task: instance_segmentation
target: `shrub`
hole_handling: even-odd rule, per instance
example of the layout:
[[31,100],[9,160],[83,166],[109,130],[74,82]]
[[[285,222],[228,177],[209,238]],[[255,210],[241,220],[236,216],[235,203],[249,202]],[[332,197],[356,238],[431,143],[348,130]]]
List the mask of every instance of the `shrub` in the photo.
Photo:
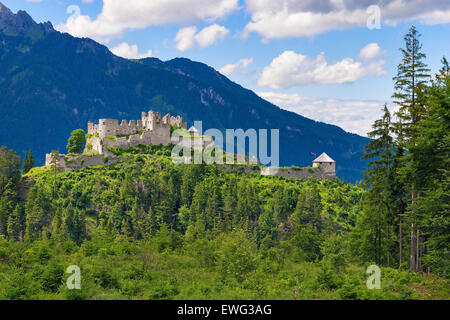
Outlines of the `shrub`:
[[119,285],[118,280],[115,276],[112,270],[104,266],[94,266],[91,271],[95,283],[105,289],[118,288],[119,288]]
[[151,300],[168,300],[173,299],[178,293],[179,295],[179,290],[175,279],[172,279],[168,281],[157,281],[156,283],[152,283],[151,293],[149,294],[148,298]]
[[331,267],[328,263],[321,263],[321,267],[319,269],[317,280],[318,283],[320,288],[328,290],[333,290],[338,289],[342,285],[342,281],[338,275],[334,273],[334,272]]
[[226,277],[231,277],[240,282],[244,280],[247,274],[255,269],[256,265],[255,249],[253,244],[248,240],[243,230],[237,230],[223,237],[221,247],[218,252],[219,258],[219,268],[222,275]]
[[42,275],[41,281],[42,287],[45,291],[50,292],[56,292],[63,282],[63,278],[64,272],[63,267],[55,263],[51,263],[46,269],[44,273]]
[[74,161],[74,159],[70,157],[64,157],[65,163],[68,164],[75,162]]
[[143,285],[141,282],[132,280],[123,280],[120,286],[120,290],[121,294],[123,294],[129,297],[135,297],[139,295],[143,290]]
[[20,300],[29,299],[32,292],[32,284],[29,278],[23,269],[17,269],[7,280],[5,284],[4,295],[7,299],[16,300]]
[[97,255],[98,251],[98,247],[96,246],[94,242],[85,242],[81,247],[81,252],[87,257]]

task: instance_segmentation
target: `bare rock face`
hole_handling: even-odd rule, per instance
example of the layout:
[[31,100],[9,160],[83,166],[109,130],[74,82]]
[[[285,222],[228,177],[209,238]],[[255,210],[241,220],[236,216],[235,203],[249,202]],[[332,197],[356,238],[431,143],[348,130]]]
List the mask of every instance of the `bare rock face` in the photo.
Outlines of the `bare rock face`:
[[36,25],[37,25],[31,17],[24,11],[19,11],[15,15],[11,10],[0,3],[0,30],[8,32],[12,32],[17,33],[23,32],[31,28]]
[[0,30],[12,19],[14,15],[9,8],[5,7],[0,1]]
[[28,13],[24,11],[19,10],[15,15],[11,10],[5,6],[0,2],[0,31],[10,35],[22,34],[31,31],[39,29],[45,32],[50,32],[54,31],[52,24],[48,22],[41,24],[36,23]]
[[46,21],[48,22],[45,22],[41,24],[44,30],[44,31],[48,32],[52,32],[55,31],[51,22],[50,21]]

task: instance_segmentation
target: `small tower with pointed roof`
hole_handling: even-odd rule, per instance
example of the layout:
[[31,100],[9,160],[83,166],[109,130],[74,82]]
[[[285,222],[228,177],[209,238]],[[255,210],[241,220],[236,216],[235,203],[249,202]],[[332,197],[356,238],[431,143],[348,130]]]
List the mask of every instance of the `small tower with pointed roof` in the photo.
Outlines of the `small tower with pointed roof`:
[[322,171],[328,174],[332,174],[334,175],[336,174],[335,161],[329,156],[324,152],[312,162],[314,168],[315,167],[320,167]]
[[192,135],[197,135],[198,133],[197,127],[196,129],[194,126],[191,126],[188,130],[188,132]]

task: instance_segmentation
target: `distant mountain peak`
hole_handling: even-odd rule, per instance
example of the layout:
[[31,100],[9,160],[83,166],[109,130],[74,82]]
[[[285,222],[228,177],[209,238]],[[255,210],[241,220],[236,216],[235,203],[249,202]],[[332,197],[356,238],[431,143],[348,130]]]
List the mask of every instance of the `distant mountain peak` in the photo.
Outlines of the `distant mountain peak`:
[[21,33],[26,33],[31,30],[36,29],[36,27],[40,27],[44,32],[50,32],[54,31],[53,25],[49,21],[41,24],[36,23],[30,15],[26,11],[20,10],[15,14],[8,8],[0,2],[0,31],[11,35]]
[[0,19],[1,21],[4,17],[8,16],[12,16],[14,15],[11,11],[10,9],[5,6],[0,2]]

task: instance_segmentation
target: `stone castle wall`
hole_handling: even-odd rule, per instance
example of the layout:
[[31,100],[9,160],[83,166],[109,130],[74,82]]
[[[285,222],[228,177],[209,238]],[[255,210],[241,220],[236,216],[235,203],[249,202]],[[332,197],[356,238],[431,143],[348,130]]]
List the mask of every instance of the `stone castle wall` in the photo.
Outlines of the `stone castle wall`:
[[101,139],[110,136],[131,135],[136,134],[142,131],[156,131],[155,135],[167,137],[167,135],[164,131],[168,130],[170,135],[171,126],[181,127],[187,129],[187,123],[182,121],[180,116],[173,117],[169,113],[162,117],[160,113],[149,111],[148,114],[143,112],[139,121],[132,120],[128,122],[126,120],[122,120],[119,126],[118,119],[100,119],[98,125],[88,121],[88,134],[93,135],[98,135]]
[[169,128],[173,125],[174,126],[181,127],[185,129],[187,128],[187,123],[182,121],[182,119],[179,115],[175,117],[171,116],[169,113],[162,117],[161,114],[150,110],[148,113],[142,112],[141,117],[142,125],[148,130],[153,130],[159,127],[162,128]]
[[304,180],[310,178],[308,177],[313,177],[319,179],[335,179],[336,177],[335,172],[327,171],[327,169],[321,166],[319,167],[311,168],[300,168],[288,167],[276,168],[266,167],[261,170],[261,175],[271,175],[280,176],[286,178],[293,178],[300,179]]
[[98,126],[88,122],[88,134],[94,135],[98,134],[100,138],[104,138],[109,136],[113,136],[128,135],[135,134],[143,130],[143,126],[141,120],[136,121],[132,120],[128,122],[126,120],[122,120],[121,124],[119,126],[118,120],[114,119],[100,119]]
[[[73,156],[58,154],[56,157],[56,164],[59,169],[63,171],[70,171],[80,169],[84,167],[93,166],[104,166],[114,164],[125,160],[127,158],[115,156],[97,155],[79,155]],[[45,167],[52,167],[52,154],[46,154],[46,158]]]
[[107,146],[122,148],[134,147],[140,144],[168,145],[171,141],[171,126],[183,127],[185,130],[188,124],[182,120],[181,116],[172,117],[169,113],[162,117],[161,114],[150,110],[148,113],[142,111],[141,120],[132,120],[128,122],[123,119],[119,126],[119,121],[115,119],[100,119],[98,124],[88,122],[88,131],[89,137],[86,146],[86,152],[97,151],[101,154],[107,154]]
[[336,175],[335,174],[336,171],[335,166],[335,162],[330,162],[326,163],[313,163],[313,168],[320,167],[322,170],[323,171],[328,173]]
[[[264,176],[279,176],[285,178],[293,178],[303,180],[313,177],[317,179],[328,179],[333,180],[337,178],[334,172],[330,172],[321,167],[311,168],[292,168],[294,167],[277,168],[265,167],[261,168],[257,165],[217,164],[217,167],[228,172],[242,172],[252,174],[260,174]],[[92,155],[78,155],[72,156],[59,154],[57,155],[56,164],[62,171],[70,171],[80,169],[84,167],[101,165],[104,166],[114,164],[128,159],[126,158],[128,157],[118,156],[108,153],[108,155],[104,154]],[[52,154],[46,154],[46,158],[45,167],[52,167]]]
[[245,165],[222,164],[216,166],[228,172],[234,172],[239,171],[247,173],[258,173],[264,176],[279,176],[285,178],[293,178],[303,180],[305,180],[311,177],[318,179],[327,179],[332,180],[336,179],[335,172],[329,172],[324,169],[320,167],[312,168],[302,168],[284,167],[280,168],[264,167],[260,168],[259,166]]
[[171,143],[174,144],[194,149],[198,149],[203,150],[214,143],[214,142],[213,138],[209,136],[201,137],[179,137],[173,136],[175,137],[171,137]]

